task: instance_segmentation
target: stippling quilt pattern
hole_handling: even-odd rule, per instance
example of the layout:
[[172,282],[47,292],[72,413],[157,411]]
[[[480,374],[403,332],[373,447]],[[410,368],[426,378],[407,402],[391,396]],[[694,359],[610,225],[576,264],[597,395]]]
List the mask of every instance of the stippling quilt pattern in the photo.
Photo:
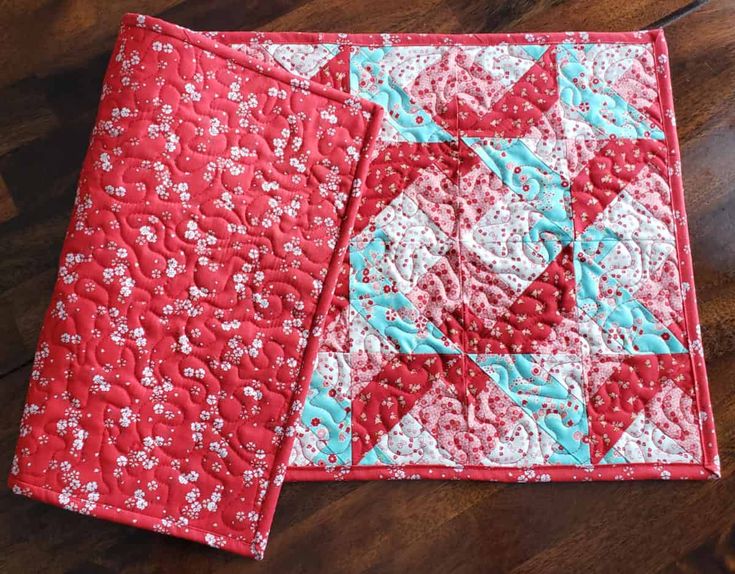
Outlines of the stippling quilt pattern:
[[196,33],[152,18],[127,15],[111,60],[51,303],[39,342],[10,479],[14,491],[76,511],[179,536],[260,559],[283,480],[468,479],[520,482],[562,480],[701,479],[719,476],[719,463],[697,315],[666,47],[662,32],[480,35],[334,34],[227,32]]
[[379,126],[381,108],[257,62],[205,37],[154,19],[129,15],[124,21],[105,79],[99,113],[80,178],[76,204],[62,252],[58,279],[39,342],[10,479],[14,491],[81,512],[195,540],[258,558],[263,554],[278,493],[286,471],[293,426],[313,369],[318,339],[346,249],[371,146]]
[[381,105],[386,110],[363,198],[299,426],[288,477],[292,479],[461,478],[524,481],[654,478],[703,478],[717,473],[718,464],[697,320],[665,42],[661,31],[635,33],[469,36],[293,34],[232,34],[222,37],[250,55]]

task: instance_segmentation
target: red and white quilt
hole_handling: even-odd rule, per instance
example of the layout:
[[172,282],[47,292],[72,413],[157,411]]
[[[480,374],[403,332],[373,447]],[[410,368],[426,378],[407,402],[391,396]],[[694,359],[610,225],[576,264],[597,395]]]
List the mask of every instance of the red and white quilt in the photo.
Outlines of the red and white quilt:
[[719,475],[719,465],[698,323],[665,40],[662,32],[474,35],[250,33],[195,33],[151,18],[128,15],[113,54],[54,293],[40,341],[10,481],[17,491],[67,508],[202,541],[247,555],[262,556],[280,485],[285,480],[420,478],[519,481],[710,478]]

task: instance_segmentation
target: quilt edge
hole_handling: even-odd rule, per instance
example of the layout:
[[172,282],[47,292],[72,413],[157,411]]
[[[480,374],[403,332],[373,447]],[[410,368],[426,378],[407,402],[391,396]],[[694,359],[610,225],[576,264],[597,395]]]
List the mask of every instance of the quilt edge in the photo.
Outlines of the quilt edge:
[[[694,388],[702,453],[702,465],[716,478],[721,477],[721,471],[714,420],[707,376],[697,301],[687,213],[685,207],[685,196],[681,165],[681,154],[676,125],[668,48],[663,28],[654,29],[653,44],[656,61],[655,69],[660,103],[663,113],[662,121],[668,153],[667,161],[669,184],[672,191],[672,205],[674,212],[679,214],[675,236],[680,275],[680,286],[683,296],[685,325],[690,344],[689,355],[694,375]],[[688,289],[683,289],[685,282]]]

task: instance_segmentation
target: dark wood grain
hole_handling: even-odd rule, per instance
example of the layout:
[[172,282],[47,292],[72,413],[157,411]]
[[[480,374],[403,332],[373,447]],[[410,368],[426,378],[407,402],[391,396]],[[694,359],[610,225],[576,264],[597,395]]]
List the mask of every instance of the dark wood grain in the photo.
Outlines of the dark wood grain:
[[4,486],[0,491],[0,572],[448,572],[735,572],[735,403],[731,385],[735,371],[735,160],[735,4],[730,0],[688,2],[684,0],[557,0],[539,1],[416,0],[412,2],[312,0],[182,2],[174,0],[102,2],[28,0],[0,2],[0,330],[0,476],[7,476],[35,343],[54,280],[56,264],[73,199],[76,181],[95,112],[102,77],[122,12],[145,11],[197,29],[473,32],[577,30],[627,30],[664,25],[669,45],[700,311],[723,468],[723,479],[706,483],[564,484],[522,486],[459,482],[287,484],[281,496],[266,561],[258,563],[183,541],[85,517],[11,495]]

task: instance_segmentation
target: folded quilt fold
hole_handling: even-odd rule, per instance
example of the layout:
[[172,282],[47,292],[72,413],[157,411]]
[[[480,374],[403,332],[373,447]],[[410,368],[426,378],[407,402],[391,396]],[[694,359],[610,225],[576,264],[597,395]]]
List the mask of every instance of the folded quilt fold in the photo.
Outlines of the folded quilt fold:
[[10,481],[15,491],[65,508],[202,542],[253,557],[262,557],[283,480],[468,479],[519,482],[567,480],[702,479],[719,476],[719,463],[699,328],[664,32],[459,35],[195,32],[146,16],[127,15],[113,51],[49,310],[41,333]]

